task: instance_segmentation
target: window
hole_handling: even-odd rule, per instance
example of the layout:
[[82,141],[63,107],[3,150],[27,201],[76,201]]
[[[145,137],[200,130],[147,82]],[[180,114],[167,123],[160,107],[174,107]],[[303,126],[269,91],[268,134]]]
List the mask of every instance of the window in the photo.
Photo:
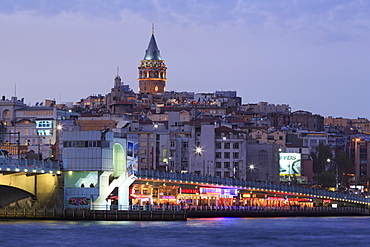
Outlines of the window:
[[215,158],[221,158],[221,152],[216,152],[215,154]]
[[224,172],[224,176],[225,178],[229,178],[230,176],[230,172]]
[[310,146],[316,146],[317,144],[317,140],[315,139],[311,139],[310,142]]
[[224,168],[230,168],[230,162],[224,162]]
[[183,142],[182,145],[183,148],[188,148],[188,142]]
[[216,162],[216,168],[221,168],[221,162]]
[[221,149],[221,144],[222,143],[218,142],[216,144],[216,149]]
[[224,149],[230,149],[230,143],[224,143]]
[[258,152],[258,154],[259,164],[263,166],[267,165],[268,161],[268,152],[266,150],[262,150]]
[[238,159],[239,157],[239,153],[237,152],[233,152],[233,157],[234,159]]
[[221,172],[216,172],[216,177],[221,177]]
[[274,140],[274,136],[272,135],[268,135],[268,140]]
[[144,149],[143,148],[140,152],[141,155],[146,155],[146,150]]
[[8,109],[4,110],[3,114],[4,118],[10,118],[11,116],[11,114],[10,110],[6,110]]
[[171,147],[175,147],[175,142],[173,141],[171,141],[170,144]]
[[143,141],[140,143],[141,148],[142,147],[146,147],[147,146],[147,142]]
[[224,158],[227,159],[231,158],[230,157],[230,152],[225,152],[224,154]]
[[256,134],[256,139],[261,139],[262,138],[261,134]]
[[233,149],[239,149],[239,143],[233,143]]
[[279,140],[283,140],[283,136],[279,136]]

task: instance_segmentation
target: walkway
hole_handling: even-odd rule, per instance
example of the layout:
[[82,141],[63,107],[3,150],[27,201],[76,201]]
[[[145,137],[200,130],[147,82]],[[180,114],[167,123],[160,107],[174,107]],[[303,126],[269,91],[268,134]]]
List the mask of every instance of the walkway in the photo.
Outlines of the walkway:
[[48,173],[51,174],[60,174],[61,172],[61,163],[52,161],[34,160],[21,159],[21,160],[17,159],[5,158],[0,158],[0,173],[6,174],[6,173],[10,174],[11,173],[20,173],[25,172],[23,173],[44,174]]

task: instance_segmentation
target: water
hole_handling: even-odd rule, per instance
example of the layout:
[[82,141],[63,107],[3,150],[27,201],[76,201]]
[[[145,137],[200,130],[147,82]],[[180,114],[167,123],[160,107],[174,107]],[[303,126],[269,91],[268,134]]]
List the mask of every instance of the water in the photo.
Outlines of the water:
[[48,221],[0,220],[0,231],[1,235],[0,246],[123,246],[260,246],[370,246],[370,217],[292,217],[290,218],[225,218],[203,219],[189,219],[188,221],[166,222],[161,221],[153,222],[117,221]]

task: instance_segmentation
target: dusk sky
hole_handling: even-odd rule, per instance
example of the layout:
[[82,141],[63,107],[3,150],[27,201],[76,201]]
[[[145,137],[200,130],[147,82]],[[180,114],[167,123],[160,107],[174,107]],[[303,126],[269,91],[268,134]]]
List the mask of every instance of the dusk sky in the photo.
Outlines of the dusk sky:
[[25,103],[32,104],[53,98],[58,102],[75,102],[90,95],[107,94],[112,89],[118,66],[121,79],[136,92],[138,87],[138,68],[150,40],[152,23],[154,23],[156,41],[167,66],[167,91],[214,92],[218,90],[235,90],[245,103],[256,103],[264,101],[274,104],[289,104],[293,110],[304,110],[324,116],[351,118],[364,117],[369,118],[370,66],[370,1],[366,0],[223,0],[166,0],[107,1],[99,0],[66,0],[62,1],[44,0],[0,0],[0,24],[1,28],[0,65],[1,94],[9,98],[15,95],[19,98],[25,98]]

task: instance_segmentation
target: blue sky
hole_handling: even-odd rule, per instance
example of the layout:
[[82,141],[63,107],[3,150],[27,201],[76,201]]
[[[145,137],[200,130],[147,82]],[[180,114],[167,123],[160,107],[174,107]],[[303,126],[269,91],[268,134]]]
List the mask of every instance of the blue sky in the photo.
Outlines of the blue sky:
[[1,29],[0,54],[0,68],[1,94],[9,98],[15,94],[20,98],[25,98],[25,102],[33,104],[48,99],[55,99],[59,102],[75,102],[92,94],[105,94],[111,91],[118,66],[122,80],[137,92],[138,65],[143,57],[151,35],[151,25],[155,22],[155,34],[159,48],[168,68],[167,79],[167,90],[202,92],[213,92],[217,90],[236,90],[243,99],[243,103],[254,103],[265,101],[275,104],[289,104],[293,110],[306,110],[320,115],[346,118],[369,117],[368,97],[370,86],[370,0],[312,0],[308,1],[290,0],[275,1],[229,0],[193,0],[189,1],[139,0],[134,1],[72,0],[57,1],[47,0],[0,0],[0,24]]

